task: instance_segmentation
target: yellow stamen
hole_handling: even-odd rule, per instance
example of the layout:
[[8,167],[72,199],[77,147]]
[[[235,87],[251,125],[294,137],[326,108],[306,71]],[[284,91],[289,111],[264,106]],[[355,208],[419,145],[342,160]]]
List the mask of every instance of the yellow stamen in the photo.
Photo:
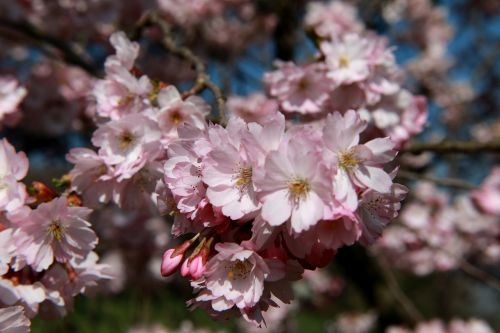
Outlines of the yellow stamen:
[[238,260],[232,264],[230,269],[227,273],[227,277],[230,279],[237,279],[239,280],[247,278],[252,268],[252,264],[248,261],[247,260],[243,261]]
[[288,184],[289,193],[294,201],[298,201],[302,199],[306,198],[310,190],[310,185],[306,180],[298,178],[291,180]]
[[243,188],[251,184],[252,178],[252,168],[250,167],[242,167],[241,169],[240,167],[238,178],[235,184],[238,188]]
[[354,153],[347,151],[349,152],[343,152],[339,153],[338,158],[338,160],[339,166],[345,170],[349,170],[356,166],[357,166],[358,162]]
[[64,233],[64,228],[60,223],[60,221],[56,220],[49,225],[49,231],[52,235],[57,241],[61,241]]
[[124,131],[120,136],[119,138],[120,144],[119,143],[120,148],[124,149],[128,147],[134,140],[134,137],[132,133],[128,131]]
[[344,68],[348,67],[350,62],[348,57],[344,55],[342,55],[339,59],[339,67]]

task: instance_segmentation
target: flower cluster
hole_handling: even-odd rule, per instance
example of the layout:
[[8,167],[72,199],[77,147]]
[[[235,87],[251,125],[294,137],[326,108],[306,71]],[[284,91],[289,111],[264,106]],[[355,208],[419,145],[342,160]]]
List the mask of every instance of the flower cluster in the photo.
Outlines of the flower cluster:
[[56,193],[41,183],[34,182],[31,188],[32,197],[28,193],[26,187],[21,181],[28,173],[28,160],[23,152],[17,153],[9,142],[5,139],[0,142],[0,308],[8,307],[2,310],[0,317],[0,327],[29,327],[21,315],[23,311],[28,318],[32,318],[43,308],[44,313],[63,315],[72,307],[73,298],[90,287],[95,286],[98,280],[109,278],[105,267],[97,263],[97,256],[93,251],[97,243],[97,237],[86,219],[90,212],[88,208],[79,206],[79,199],[71,194],[57,197]]
[[11,77],[0,77],[0,128],[4,122],[5,123],[9,124],[17,120],[16,114],[18,110],[19,105],[28,92],[24,87],[20,86],[16,79]]
[[493,329],[485,322],[482,320],[473,318],[467,321],[459,319],[453,319],[447,326],[443,321],[439,320],[435,320],[423,323],[419,323],[414,330],[409,329],[400,327],[392,327],[388,328],[387,333],[426,333],[430,332],[435,333],[494,333]]
[[489,264],[497,263],[500,259],[500,248],[497,240],[500,234],[499,214],[495,210],[498,206],[498,173],[495,169],[491,176],[487,178],[481,188],[474,192],[471,197],[465,195],[457,196],[452,204],[447,194],[438,190],[431,183],[420,183],[415,190],[415,198],[406,205],[400,215],[401,224],[394,224],[385,230],[384,235],[376,245],[375,249],[385,256],[389,257],[395,266],[411,271],[419,275],[424,275],[436,270],[443,271],[457,268],[463,258],[474,256]]
[[375,138],[382,133],[401,145],[423,130],[427,117],[427,110],[425,98],[421,96],[414,96],[402,86],[402,72],[395,61],[395,57],[386,39],[364,29],[357,21],[355,9],[346,3],[332,2],[327,4],[312,2],[308,8],[305,24],[316,37],[319,53],[315,62],[303,65],[298,65],[292,62],[276,62],[278,69],[265,75],[264,80],[267,86],[268,94],[279,102],[280,108],[285,113],[297,113],[311,118],[311,120],[323,119],[326,115],[336,111],[343,112],[356,108],[370,124],[370,135]]

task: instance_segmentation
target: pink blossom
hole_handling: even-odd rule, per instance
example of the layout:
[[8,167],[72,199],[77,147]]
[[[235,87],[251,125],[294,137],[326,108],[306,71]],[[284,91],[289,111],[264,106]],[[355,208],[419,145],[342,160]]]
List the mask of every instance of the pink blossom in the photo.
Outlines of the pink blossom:
[[25,315],[22,306],[11,306],[13,307],[0,308],[0,331],[6,333],[28,333],[30,330],[31,323]]
[[255,93],[245,97],[237,96],[229,96],[227,103],[227,108],[231,117],[238,117],[244,120],[248,123],[253,122],[262,124],[275,115],[278,111],[278,102],[273,99],[269,99],[264,95],[260,93]]
[[297,112],[303,114],[316,113],[321,112],[324,105],[328,98],[328,94],[331,90],[328,78],[325,75],[325,68],[319,64],[312,64],[300,67],[291,62],[280,62],[277,64],[278,68],[275,72],[266,73],[263,81],[267,84],[270,95],[277,98],[283,111],[290,112]]
[[240,118],[231,118],[226,130],[230,136],[230,141],[224,143],[218,146],[211,151],[204,160],[203,164],[202,179],[208,186],[206,194],[209,200],[214,206],[222,208],[222,213],[234,220],[239,219],[255,211],[259,208],[255,192],[253,176],[253,172],[254,166],[251,159],[250,152],[246,149],[245,145],[240,142],[243,132],[247,132],[246,125]]
[[28,160],[26,156],[23,152],[16,152],[13,146],[4,138],[0,143],[0,211],[4,210],[9,213],[13,213],[24,205],[28,196],[25,186],[18,181],[22,180],[25,177],[28,171]]
[[389,193],[391,188],[392,182],[391,177],[380,167],[393,159],[396,153],[393,149],[395,144],[388,138],[378,138],[363,144],[359,144],[360,134],[366,127],[366,123],[361,120],[357,112],[350,110],[343,116],[337,112],[328,116],[323,133],[324,144],[333,154],[334,163],[337,169],[337,173],[334,180],[334,186],[335,196],[347,209],[354,211],[358,204],[356,188],[370,188],[381,193]]
[[177,127],[182,124],[188,123],[200,129],[204,129],[206,125],[206,121],[205,119],[209,113],[210,107],[202,99],[195,96],[188,97],[186,100],[182,100],[181,96],[177,89],[173,86],[169,86],[160,90],[157,98],[159,110],[154,116],[164,136],[168,138],[177,138]]
[[145,116],[138,114],[132,114],[116,120],[110,121],[99,127],[94,133],[92,140],[93,144],[99,148],[99,154],[108,165],[113,165],[115,174],[119,180],[131,178],[135,173],[145,165],[148,160],[154,158],[161,152],[159,140],[161,135],[160,131],[156,123]]
[[327,3],[316,1],[308,3],[306,16],[304,22],[307,28],[314,29],[314,32],[319,36],[323,38],[336,39],[345,34],[351,32],[361,32],[364,28],[362,23],[357,16],[357,10],[351,4],[339,1],[331,1]]
[[328,171],[322,163],[320,156],[305,143],[292,140],[278,151],[273,151],[267,156],[265,164],[265,173],[256,182],[262,204],[262,217],[272,226],[278,226],[288,221],[293,231],[299,233],[308,229],[322,219],[329,204],[331,195],[331,183],[325,180],[329,179]]
[[19,233],[17,233],[16,244],[25,256],[27,263],[33,267],[37,272],[48,268],[55,260],[59,262],[66,262],[73,258],[84,258],[97,245],[97,238],[89,223],[84,219],[90,214],[91,210],[83,207],[69,207],[65,197],[60,197],[48,203],[42,203],[32,212],[27,220],[23,222]]
[[331,42],[321,42],[321,50],[326,57],[325,61],[327,66],[327,77],[331,79],[336,85],[348,84],[365,80],[370,74],[370,66],[369,41],[357,34],[351,33],[343,36],[340,40]]
[[19,85],[18,81],[14,78],[8,77],[0,77],[0,126],[5,117],[11,115],[17,111],[18,111],[18,107],[21,102],[27,94],[27,90],[23,87]]
[[116,52],[116,55],[109,56],[106,60],[106,67],[109,68],[115,66],[121,66],[128,70],[132,69],[137,58],[139,54],[140,47],[137,42],[131,42],[123,31],[119,31],[112,34],[109,39]]
[[202,300],[206,298],[210,299],[212,308],[216,311],[223,311],[228,310],[235,306],[240,309],[252,308],[258,303],[264,292],[264,281],[269,277],[270,271],[264,259],[252,250],[233,243],[220,243],[215,246],[215,249],[218,253],[208,261],[204,276],[206,280],[206,291],[202,293],[196,298]]
[[500,215],[500,167],[494,167],[489,176],[485,180],[479,189],[472,193],[472,197],[485,212],[492,215]]
[[96,207],[100,204],[107,203],[111,199],[113,186],[113,176],[114,172],[113,168],[107,165],[102,156],[97,155],[93,150],[85,148],[73,148],[66,156],[67,161],[75,165],[69,174],[72,188],[82,194],[85,204],[90,207]]

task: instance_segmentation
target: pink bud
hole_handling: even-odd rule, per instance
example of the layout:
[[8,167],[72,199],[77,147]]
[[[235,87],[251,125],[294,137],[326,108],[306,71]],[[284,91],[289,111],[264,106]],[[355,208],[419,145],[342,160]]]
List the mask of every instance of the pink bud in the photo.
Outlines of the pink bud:
[[195,280],[201,278],[205,270],[204,260],[203,260],[202,256],[196,256],[191,262],[189,266],[191,277]]
[[161,272],[162,276],[169,276],[173,274],[178,268],[183,258],[183,254],[179,254],[179,255],[172,257],[174,258],[171,257],[175,250],[176,249],[168,249],[164,254],[162,259],[161,268]]
[[187,277],[190,274],[189,261],[187,258],[183,263],[181,267],[181,274],[183,277]]

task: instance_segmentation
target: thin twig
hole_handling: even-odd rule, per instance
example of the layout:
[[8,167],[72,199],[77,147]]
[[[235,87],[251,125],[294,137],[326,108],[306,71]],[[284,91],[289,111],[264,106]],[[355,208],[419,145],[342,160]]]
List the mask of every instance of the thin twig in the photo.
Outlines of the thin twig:
[[459,258],[459,266],[461,270],[480,281],[488,285],[494,289],[498,292],[500,292],[500,281],[496,278],[485,271],[482,270],[471,264],[467,261],[463,259]]
[[494,140],[496,141],[485,142],[463,141],[444,141],[440,142],[418,143],[413,143],[408,146],[401,149],[402,153],[406,152],[418,154],[424,152],[434,152],[443,154],[454,153],[500,153],[500,140]]
[[472,190],[477,189],[477,186],[468,182],[459,179],[443,177],[435,177],[430,175],[422,174],[404,170],[399,170],[397,176],[397,177],[409,180],[422,180],[431,182],[439,185],[457,188],[467,190]]
[[[39,30],[34,26],[28,22],[23,21],[15,22],[4,18],[0,18],[0,27],[10,30],[23,36],[31,39],[38,43],[45,44],[59,51],[66,63],[80,67],[88,73],[97,77],[99,72],[97,68],[76,51],[74,50],[72,46],[61,40],[45,33]],[[47,53],[50,53],[43,50]]]
[[393,296],[401,305],[410,318],[416,323],[420,322],[424,320],[423,316],[414,304],[401,288],[395,276],[385,258],[379,256],[375,258],[381,269],[382,274],[387,284],[389,290]]
[[133,37],[138,38],[143,29],[143,28],[155,25],[159,27],[163,34],[163,46],[171,53],[191,63],[196,71],[197,77],[193,86],[189,90],[182,93],[182,97],[185,98],[199,93],[208,88],[213,94],[219,110],[220,122],[224,124],[226,123],[225,109],[225,97],[224,97],[221,89],[213,82],[208,74],[204,62],[187,47],[178,46],[172,34],[170,27],[167,22],[155,13],[146,13],[139,21],[136,26]]

